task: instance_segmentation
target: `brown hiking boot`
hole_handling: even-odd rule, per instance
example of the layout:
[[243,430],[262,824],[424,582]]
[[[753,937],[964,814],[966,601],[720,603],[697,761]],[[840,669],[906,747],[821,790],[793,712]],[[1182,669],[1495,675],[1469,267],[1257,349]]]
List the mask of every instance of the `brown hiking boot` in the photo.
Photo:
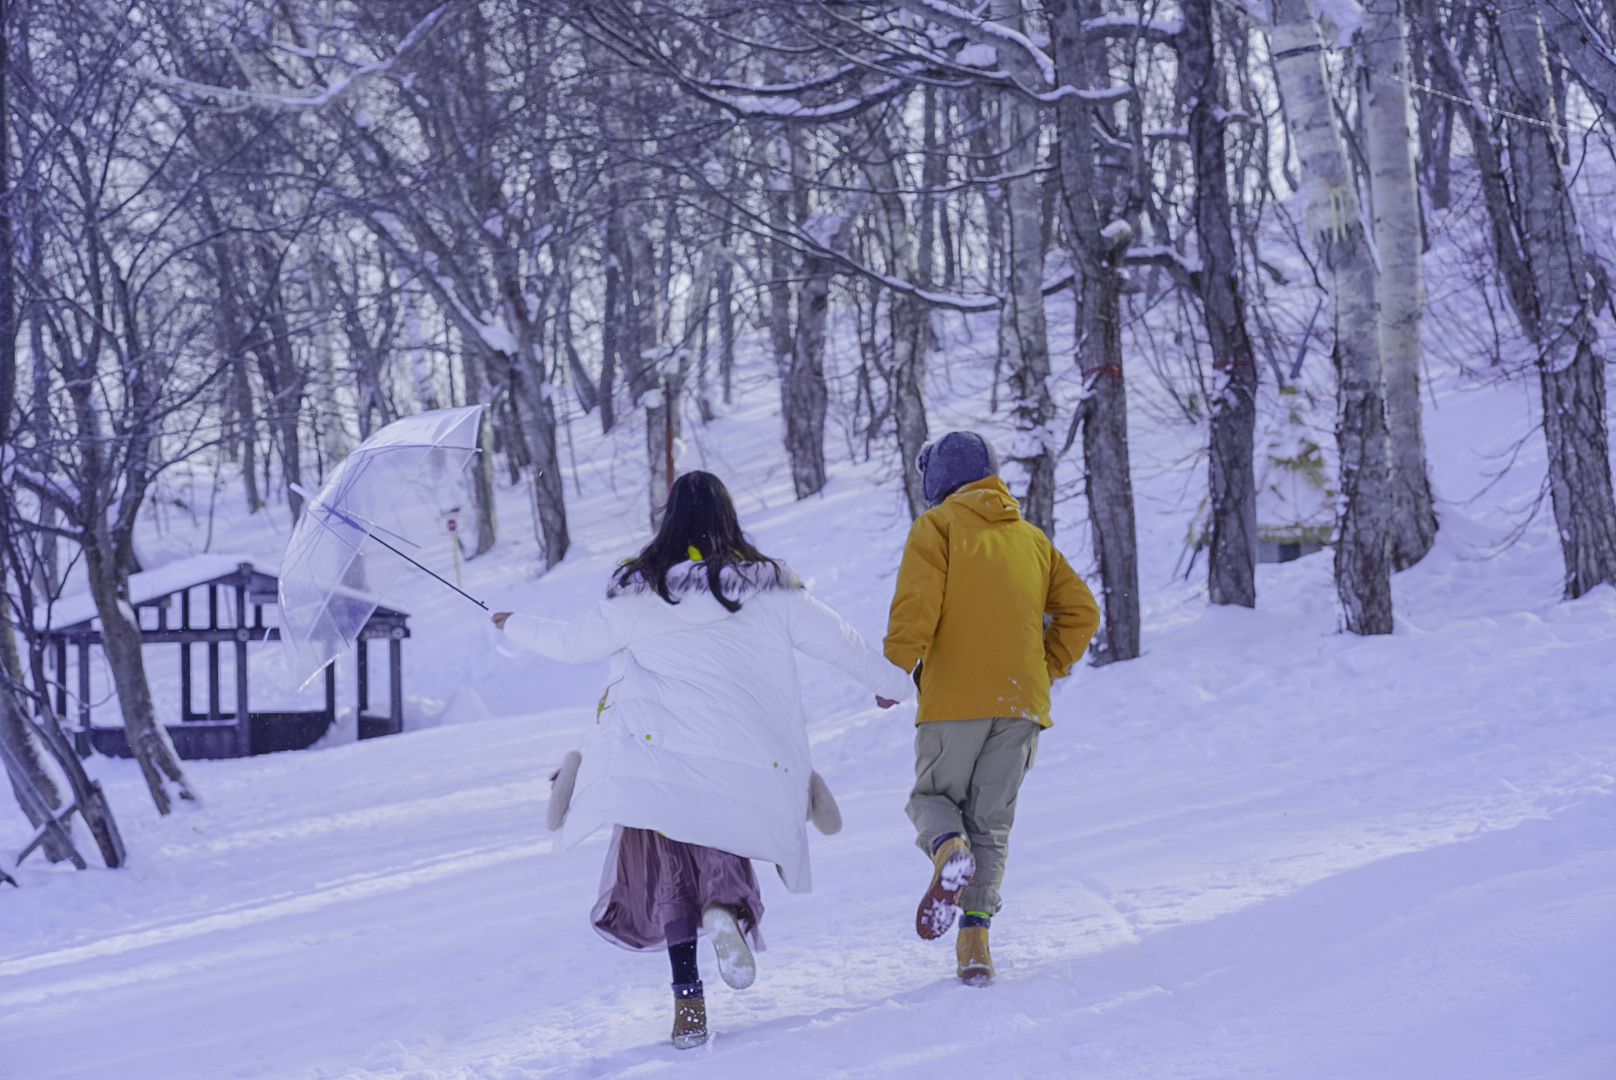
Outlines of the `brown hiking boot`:
[[940,937],[952,927],[957,911],[959,896],[969,883],[975,871],[975,860],[963,835],[954,835],[943,841],[933,854],[934,874],[929,887],[917,910],[916,929],[921,938],[931,940]]
[[994,978],[994,970],[988,945],[988,928],[984,926],[962,926],[959,931],[956,944],[957,962],[957,973],[960,979],[969,985],[984,985]]
[[678,1049],[688,1049],[704,1044],[708,1038],[704,996],[675,997],[675,1014],[671,1038],[673,1046]]

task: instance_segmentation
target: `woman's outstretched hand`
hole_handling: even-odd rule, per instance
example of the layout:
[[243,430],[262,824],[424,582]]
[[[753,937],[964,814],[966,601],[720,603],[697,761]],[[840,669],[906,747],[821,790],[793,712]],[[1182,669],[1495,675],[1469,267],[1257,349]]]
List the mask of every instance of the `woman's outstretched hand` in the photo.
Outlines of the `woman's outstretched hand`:
[[502,631],[506,621],[513,613],[511,612],[499,612],[494,614],[490,617],[493,624]]
[[889,709],[899,703],[895,700],[887,699],[879,695],[876,695],[876,704],[882,709]]

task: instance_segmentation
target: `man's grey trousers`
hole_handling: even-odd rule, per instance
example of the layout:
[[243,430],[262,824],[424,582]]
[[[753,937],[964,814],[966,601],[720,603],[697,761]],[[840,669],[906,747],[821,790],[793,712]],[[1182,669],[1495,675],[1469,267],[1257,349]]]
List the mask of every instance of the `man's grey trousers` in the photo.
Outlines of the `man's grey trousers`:
[[949,833],[964,834],[976,861],[976,873],[960,899],[961,910],[994,914],[1001,907],[1000,891],[1019,789],[1034,760],[1040,726],[1024,718],[999,717],[978,719],[926,721],[915,726],[916,782],[906,808],[917,831],[917,845],[929,856],[937,839]]

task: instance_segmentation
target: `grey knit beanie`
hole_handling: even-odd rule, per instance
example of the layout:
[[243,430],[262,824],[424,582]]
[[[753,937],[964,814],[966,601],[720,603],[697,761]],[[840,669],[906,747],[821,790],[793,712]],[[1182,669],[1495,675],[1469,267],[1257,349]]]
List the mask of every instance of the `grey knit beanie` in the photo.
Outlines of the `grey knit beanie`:
[[978,433],[957,431],[949,433],[922,449],[916,463],[923,477],[924,494],[929,503],[936,505],[963,485],[998,474],[998,460],[992,445]]

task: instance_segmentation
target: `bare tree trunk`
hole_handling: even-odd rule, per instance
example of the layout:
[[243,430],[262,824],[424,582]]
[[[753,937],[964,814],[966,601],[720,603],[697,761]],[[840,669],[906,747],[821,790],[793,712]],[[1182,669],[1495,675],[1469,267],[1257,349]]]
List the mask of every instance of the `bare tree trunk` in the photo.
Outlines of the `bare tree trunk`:
[[[626,286],[629,290],[627,322],[631,332],[626,364],[630,394],[637,404],[643,404],[649,480],[647,492],[650,521],[659,522],[671,480],[667,464],[669,432],[676,419],[671,414],[657,366],[665,356],[662,313],[667,300],[662,287],[656,251],[652,242],[647,202],[649,195],[646,183],[637,181],[631,189],[634,199],[625,209]],[[672,237],[663,236],[663,244],[672,244]]]
[[127,738],[159,813],[165,815],[172,810],[172,798],[195,799],[166,729],[157,719],[144,666],[140,632],[123,593],[125,583],[111,554],[116,550],[111,537],[99,529],[100,535],[87,536],[83,549],[88,586],[102,622],[103,648],[117,692]]
[[644,396],[646,452],[649,469],[650,518],[653,529],[659,525],[675,475],[674,446],[681,435],[680,420],[682,384],[675,373],[663,376]]
[[828,396],[823,364],[825,347],[830,283],[836,265],[824,256],[810,255],[804,259],[804,278],[797,296],[796,335],[782,382],[782,405],[786,429],[786,446],[791,462],[795,493],[798,500],[816,494],[824,487],[827,477],[824,450],[824,433]]
[[[0,448],[10,449],[17,406],[16,385],[17,312],[11,178],[12,162],[9,101],[10,43],[9,1],[0,0]],[[21,713],[13,707],[14,695],[0,685],[0,744],[7,749],[8,774],[13,766],[22,774],[9,777],[20,805],[36,828],[44,824],[62,804],[55,784],[45,770],[36,745]],[[6,582],[7,572],[27,573],[22,567],[11,567],[0,550],[0,677],[21,683],[22,675]],[[55,839],[48,839],[44,851],[52,863],[67,857],[67,852]],[[14,527],[7,514],[0,518],[0,526],[8,532]],[[44,806],[36,806],[33,799],[24,796],[36,792]],[[35,365],[45,361],[36,355]]]
[[1434,542],[1437,525],[1425,454],[1419,394],[1420,332],[1424,301],[1421,261],[1420,211],[1407,80],[1411,77],[1405,27],[1398,0],[1365,0],[1366,19],[1362,34],[1366,93],[1364,103],[1375,246],[1381,263],[1378,281],[1379,342],[1385,378],[1386,420],[1389,438],[1390,553],[1394,569],[1404,569],[1420,561]]
[[733,300],[734,251],[729,247],[732,241],[726,224],[723,254],[715,271],[716,283],[720,345],[720,368],[722,387],[722,398],[726,406],[733,403],[733,374],[735,359],[735,326]]
[[[1110,219],[1112,180],[1102,176],[1095,147],[1093,106],[1065,95],[1056,104],[1060,180],[1064,220],[1079,275],[1080,304],[1079,341],[1076,359],[1086,387],[1082,423],[1088,511],[1101,582],[1103,621],[1091,651],[1095,665],[1138,657],[1141,645],[1136,531],[1127,430],[1127,400],[1120,335],[1122,278],[1119,265],[1133,234],[1125,219]],[[1084,41],[1084,6],[1080,0],[1046,0],[1045,9],[1054,43],[1057,79],[1061,85],[1088,87],[1095,81]]]
[[573,282],[570,276],[561,284],[561,296],[556,325],[557,347],[565,349],[568,373],[585,414],[597,407],[599,400],[597,388],[589,374],[576,347],[571,316],[571,302],[573,290]]
[[1390,634],[1393,629],[1388,533],[1387,442],[1383,399],[1375,268],[1357,197],[1329,95],[1319,32],[1309,0],[1277,0],[1270,45],[1289,127],[1295,140],[1307,201],[1307,231],[1325,267],[1335,308],[1335,338],[1339,377],[1340,516],[1336,538],[1335,577],[1348,631],[1358,634]]
[[549,384],[542,379],[542,372],[517,370],[512,377],[520,381],[515,389],[518,395],[519,411],[528,445],[533,458],[533,496],[540,521],[545,567],[550,569],[562,560],[570,546],[570,536],[564,505],[565,494],[556,441],[556,424]]
[[[345,457],[349,450],[337,401],[337,371],[332,322],[334,315],[327,278],[331,271],[323,254],[312,244],[305,244],[310,296],[314,313],[316,409],[319,417],[318,436],[327,467],[333,467]],[[368,432],[368,408],[362,391],[359,403],[361,438]]]
[[[255,347],[261,377],[265,380],[269,401],[269,422],[279,435],[283,478],[287,485],[287,501],[295,517],[301,514],[303,499],[290,486],[302,484],[300,419],[306,379],[292,352],[289,328],[285,319],[278,285],[270,284],[272,295],[266,302],[271,340],[258,342]],[[265,254],[265,265],[273,263]]]
[[1209,597],[1212,603],[1255,606],[1256,498],[1253,459],[1257,365],[1245,323],[1245,306],[1238,275],[1239,261],[1232,230],[1226,168],[1223,74],[1216,61],[1212,0],[1185,0],[1179,50],[1184,98],[1190,103],[1188,125],[1195,175],[1194,209],[1201,266],[1197,280],[1213,360],[1214,378],[1222,382],[1212,403],[1209,466],[1211,533],[1208,573]]
[[[803,255],[800,268],[790,246],[776,238],[770,240],[769,321],[770,340],[780,380],[783,425],[796,498],[801,499],[820,491],[825,483],[824,429],[828,397],[823,364],[830,279],[835,269],[834,261],[819,255]],[[806,192],[799,188],[798,176],[805,168],[799,134],[789,128],[774,138],[774,160],[767,199],[770,224],[780,235],[808,225]],[[844,215],[827,246],[841,247],[851,224],[851,215]],[[795,290],[795,333],[791,316]],[[796,289],[791,288],[794,275],[801,279]]]
[[[1521,248],[1531,273],[1535,320],[1524,324],[1537,347],[1552,504],[1565,562],[1565,594],[1576,599],[1600,583],[1616,582],[1616,505],[1612,494],[1603,361],[1597,350],[1598,332],[1593,320],[1592,265],[1581,243],[1581,234],[1561,163],[1559,132],[1508,117],[1510,159]],[[1536,5],[1526,0],[1507,0],[1496,9],[1497,31],[1506,64],[1500,66],[1501,83],[1511,113],[1558,120],[1543,31]]]
[[237,418],[237,430],[235,434],[241,448],[242,476],[245,496],[250,513],[256,513],[266,505],[260,493],[256,476],[257,462],[257,423],[247,355],[239,351],[232,360],[232,402]]
[[[889,296],[889,322],[893,354],[892,402],[903,486],[912,518],[918,517],[930,507],[924,496],[924,481],[915,463],[928,438],[925,396],[928,309],[910,292],[893,291]],[[863,168],[876,195],[882,237],[890,260],[889,273],[902,280],[926,282],[930,274],[930,198],[923,195],[920,256],[915,249],[912,226],[901,193],[902,188],[894,162],[892,141],[882,121],[873,119],[866,126],[872,153]],[[928,106],[928,123],[932,122],[934,109]],[[933,90],[927,88],[928,103]]]
[[[973,123],[969,138],[971,172],[979,177],[989,176],[1003,169],[997,163],[999,151],[997,136],[1000,127],[994,106],[1000,96],[977,84],[972,84],[964,93],[962,112],[971,118]],[[988,244],[986,269],[989,280],[998,281],[1004,274],[1004,229],[1002,201],[992,185],[981,188],[984,228]]]
[[238,255],[233,250],[213,202],[204,192],[199,199],[204,219],[215,234],[211,245],[218,290],[217,330],[220,348],[230,364],[229,408],[236,414],[236,427],[230,441],[239,441],[244,491],[250,515],[264,507],[256,476],[256,420],[248,358],[242,334],[243,323],[242,304],[244,297],[237,271]]
[[[494,474],[494,416],[492,410],[486,410],[480,423],[478,436],[480,452],[473,461],[471,472],[472,490],[477,536],[473,557],[486,553],[497,541],[498,529]],[[469,403],[489,404],[485,401],[487,381],[478,351],[480,344],[468,341],[462,333],[462,367],[465,383],[465,400]]]
[[435,364],[429,359],[421,319],[421,292],[413,280],[406,283],[404,291],[404,324],[410,359],[411,377],[418,406],[424,411],[434,411],[441,407],[435,382]]
[[[30,668],[35,690],[36,730],[46,748],[67,778],[81,817],[96,843],[107,869],[119,868],[126,860],[126,851],[109,804],[99,782],[90,779],[49,703],[42,651],[36,638],[30,642]],[[21,716],[27,707],[21,691],[11,693],[11,709]]]
[[625,306],[623,299],[622,267],[624,247],[621,211],[616,204],[617,192],[614,185],[608,192],[609,203],[604,238],[604,270],[601,374],[598,382],[602,432],[609,433],[616,423],[614,392],[621,351],[621,327]]
[[[1007,309],[1000,314],[999,353],[1011,363],[1012,412],[1017,433],[1003,460],[1016,464],[1025,482],[1021,497],[1023,517],[1054,537],[1054,404],[1048,386],[1050,362],[1043,298],[1044,240],[1041,184],[1036,172],[1041,125],[1040,110],[1019,92],[1005,90],[1000,103],[1003,140],[1002,170],[1012,177],[1002,182],[1007,223]],[[994,21],[1016,31],[1022,30],[1022,0],[994,0],[991,10]]]
[[[49,706],[41,637],[32,630],[33,595],[25,578],[17,578],[17,590],[22,603],[22,619],[14,623],[7,592],[0,587],[0,687],[0,742],[6,743],[7,770],[20,769],[31,792],[43,804],[30,809],[23,799],[24,810],[37,827],[61,803],[56,788],[42,768],[33,739],[36,734],[68,780],[79,814],[93,837],[108,868],[117,868],[125,862],[125,849],[110,808],[98,782],[90,780]],[[17,624],[28,628],[30,668],[40,713],[37,726],[28,724],[29,695],[25,691],[23,664],[18,654],[15,630]],[[45,839],[44,851],[51,861],[72,857],[79,868],[84,868],[83,858],[75,858],[70,835],[53,831]],[[18,545],[13,541],[16,526],[12,500],[0,491],[0,536],[7,537],[8,558],[15,560]],[[16,752],[19,746],[27,746],[20,755]]]
[[892,293],[889,298],[889,313],[894,355],[892,403],[905,495],[912,517],[917,517],[929,508],[924,495],[924,482],[917,466],[918,456],[930,437],[926,409],[926,359],[930,312],[926,305],[907,293]]
[[[65,823],[56,825],[62,801],[55,782],[44,768],[32,729],[27,720],[20,688],[25,685],[16,640],[9,595],[4,586],[5,574],[0,571],[0,759],[20,807],[35,829],[46,828],[41,850],[51,863],[71,859],[80,870],[87,866],[74,847]],[[0,37],[0,72],[4,66],[4,40]],[[0,82],[0,105],[4,99],[3,82]],[[0,419],[0,433],[7,425]],[[8,499],[5,518],[10,518]],[[0,3],[0,21],[5,17]],[[0,382],[10,376],[0,374]]]
[[[15,706],[16,698],[9,689],[0,686],[0,747],[4,747],[6,772],[19,805],[35,829],[45,825],[61,807],[61,798],[55,783],[45,768],[32,732],[22,711]],[[50,862],[58,862],[68,857],[68,849],[53,837],[47,837],[43,851]],[[0,633],[7,633],[11,630],[8,624]]]

